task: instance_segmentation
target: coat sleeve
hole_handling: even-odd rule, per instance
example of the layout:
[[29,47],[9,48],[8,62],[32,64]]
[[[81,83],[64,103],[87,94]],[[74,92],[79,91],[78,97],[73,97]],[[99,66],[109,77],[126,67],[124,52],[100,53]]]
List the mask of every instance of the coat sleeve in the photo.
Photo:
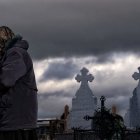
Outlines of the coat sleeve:
[[20,79],[24,74],[25,76],[26,70],[26,66],[23,59],[21,54],[15,51],[12,52],[11,51],[8,55],[7,53],[7,56],[3,64],[2,65],[0,72],[0,91],[5,90],[3,89],[8,88],[14,86],[17,80]]

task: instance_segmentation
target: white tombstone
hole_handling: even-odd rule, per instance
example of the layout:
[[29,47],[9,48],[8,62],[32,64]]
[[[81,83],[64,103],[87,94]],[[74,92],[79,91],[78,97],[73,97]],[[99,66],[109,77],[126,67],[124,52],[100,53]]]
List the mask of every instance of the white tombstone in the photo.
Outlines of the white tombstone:
[[135,80],[139,80],[138,83],[137,87],[136,88],[136,92],[138,100],[138,106],[140,109],[140,67],[138,67],[139,73],[135,72],[132,76]]
[[130,99],[130,103],[129,108],[130,106],[129,111],[129,121],[130,127],[140,127],[140,67],[138,68],[139,72],[135,72],[132,76],[135,80],[139,80],[138,83],[137,87],[134,89],[133,94],[133,95]]
[[81,75],[78,74],[75,79],[78,81],[76,82],[81,82],[80,88],[77,91],[75,96],[72,100],[72,107],[70,115],[70,127],[73,128],[90,129],[91,127],[91,121],[87,121],[83,119],[85,115],[93,116],[94,114],[95,109],[97,109],[97,99],[93,94],[90,88],[89,87],[88,82],[92,82],[94,78],[91,74],[88,74],[88,70],[85,68],[84,67],[81,71]]

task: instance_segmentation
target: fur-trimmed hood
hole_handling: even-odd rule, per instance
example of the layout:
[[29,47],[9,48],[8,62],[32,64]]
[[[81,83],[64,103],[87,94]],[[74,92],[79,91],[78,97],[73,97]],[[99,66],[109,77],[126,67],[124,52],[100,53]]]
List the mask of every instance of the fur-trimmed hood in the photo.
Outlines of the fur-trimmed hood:
[[17,35],[11,40],[9,40],[6,44],[5,49],[6,51],[13,47],[18,47],[22,48],[26,50],[28,50],[29,46],[27,41],[26,40],[22,40],[22,36],[18,35]]

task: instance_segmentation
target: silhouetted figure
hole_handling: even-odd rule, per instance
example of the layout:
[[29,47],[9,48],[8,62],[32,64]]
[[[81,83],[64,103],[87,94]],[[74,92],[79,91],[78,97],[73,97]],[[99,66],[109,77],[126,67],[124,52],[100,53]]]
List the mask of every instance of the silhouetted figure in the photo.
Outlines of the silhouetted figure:
[[36,84],[33,67],[32,61],[27,51],[29,46],[28,45],[27,41],[23,40],[21,36],[17,35],[15,35],[11,29],[5,26],[1,26],[3,27],[0,27],[0,140],[37,140],[36,130],[37,116],[37,89]]

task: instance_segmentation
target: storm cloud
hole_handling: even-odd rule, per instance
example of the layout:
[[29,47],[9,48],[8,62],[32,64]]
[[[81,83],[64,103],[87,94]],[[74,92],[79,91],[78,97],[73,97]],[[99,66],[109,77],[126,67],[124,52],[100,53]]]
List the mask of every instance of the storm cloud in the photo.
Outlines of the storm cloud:
[[32,55],[35,59],[39,59],[49,57],[57,57],[82,56],[93,55],[105,58],[99,60],[104,60],[113,52],[134,52],[139,53],[140,39],[140,8],[139,10],[140,1],[138,0],[101,0],[49,0],[45,0],[35,1],[37,0],[21,1],[14,0],[12,1],[0,1],[0,10],[1,24],[5,24],[11,27],[15,32],[20,33],[30,42],[30,51]]
[[9,0],[0,0],[0,14],[1,20],[0,25],[6,25],[12,28],[15,33],[23,35],[23,38],[29,41],[30,47],[29,51],[34,61],[34,65],[37,82],[39,97],[39,116],[40,118],[60,116],[63,111],[64,104],[68,104],[71,108],[71,101],[80,85],[75,81],[74,77],[79,73],[82,67],[87,67],[91,73],[95,76],[95,80],[90,85],[94,95],[97,96],[99,101],[101,95],[105,95],[107,97],[106,104],[110,109],[113,104],[116,105],[120,114],[124,115],[129,106],[129,99],[132,95],[133,90],[137,85],[131,76],[140,64],[140,59],[139,55],[140,49],[140,7],[139,9],[140,1],[138,0]]
[[67,61],[56,62],[50,63],[47,69],[43,74],[40,80],[42,80],[40,81],[48,79],[51,80],[63,80],[69,78],[73,78],[74,76],[74,74],[77,70],[78,72],[78,67],[77,65],[72,63],[72,61],[69,61],[65,60]]

